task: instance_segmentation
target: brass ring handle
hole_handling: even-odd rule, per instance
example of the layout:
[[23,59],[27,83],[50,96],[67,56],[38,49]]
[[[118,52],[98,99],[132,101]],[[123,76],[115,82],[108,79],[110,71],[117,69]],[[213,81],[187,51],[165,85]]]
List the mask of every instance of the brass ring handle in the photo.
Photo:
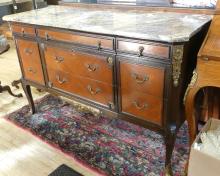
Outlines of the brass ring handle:
[[55,56],[55,59],[57,63],[59,63],[65,60],[64,59],[64,58],[59,56]]
[[87,88],[90,93],[90,94],[95,95],[101,91],[101,89],[100,88],[96,88],[96,90],[94,91],[91,86],[92,85],[88,85]]
[[146,75],[145,74],[141,80],[139,75],[138,77],[138,74],[134,73],[131,74],[131,75],[135,80],[138,84],[143,84],[144,82],[149,80],[149,77]]
[[29,48],[25,48],[24,51],[25,53],[31,55],[33,52],[33,50]]
[[97,66],[95,65],[90,64],[86,64],[87,70],[91,72],[93,72],[97,70]]
[[28,71],[34,74],[38,73],[37,72],[37,71],[30,67],[29,66]]
[[139,57],[143,56],[144,47],[142,46],[140,46],[139,49]]
[[148,107],[148,104],[146,103],[145,102],[142,106],[140,105],[139,104],[137,101],[134,101],[133,103],[137,109],[141,110],[144,109]]
[[66,80],[64,77],[61,81],[61,79],[59,75],[56,75],[56,78],[59,84],[63,84],[67,81]]

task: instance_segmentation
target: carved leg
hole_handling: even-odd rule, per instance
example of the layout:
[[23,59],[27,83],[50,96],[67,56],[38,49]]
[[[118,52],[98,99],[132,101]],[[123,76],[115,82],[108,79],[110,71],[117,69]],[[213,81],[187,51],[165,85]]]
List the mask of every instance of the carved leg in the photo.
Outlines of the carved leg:
[[195,118],[194,109],[194,103],[195,97],[197,93],[200,89],[201,88],[194,86],[196,87],[191,87],[188,92],[185,103],[186,119],[188,123],[189,133],[189,142],[190,146],[191,146],[193,142],[196,137],[197,131],[197,119]]
[[184,99],[185,109],[185,113],[186,119],[188,123],[189,141],[190,146],[191,146],[193,142],[196,137],[197,129],[197,119],[195,118],[194,109],[194,103],[196,94],[197,94],[201,87],[198,82],[199,82],[198,79],[199,76],[196,69],[195,71],[194,69],[193,74],[190,84],[189,84],[185,93]]
[[22,83],[21,82],[21,79],[17,80],[14,80],[11,84],[12,86],[17,88],[18,90],[19,88],[18,84]]
[[19,94],[17,95],[12,92],[10,87],[8,86],[1,86],[1,81],[0,83],[0,93],[3,93],[1,92],[6,91],[11,95],[15,97],[19,97],[18,98],[22,97],[22,94]]
[[174,147],[176,135],[175,136],[175,131],[169,131],[166,135],[165,139],[166,147],[166,154],[165,169],[165,175],[167,176],[171,176],[173,175],[171,163],[172,154]]
[[[197,120],[194,113],[195,97],[196,95],[200,89],[199,87],[191,87],[188,91],[188,93],[186,97],[185,105],[186,119],[188,124],[189,140],[189,146],[191,146],[192,145],[198,131],[198,118]],[[185,168],[185,169],[186,175],[188,170],[188,165],[189,163],[187,161]]]
[[29,105],[31,109],[32,114],[36,113],[35,112],[35,107],[32,95],[30,85],[27,85],[22,82],[22,86],[26,96],[29,103]]

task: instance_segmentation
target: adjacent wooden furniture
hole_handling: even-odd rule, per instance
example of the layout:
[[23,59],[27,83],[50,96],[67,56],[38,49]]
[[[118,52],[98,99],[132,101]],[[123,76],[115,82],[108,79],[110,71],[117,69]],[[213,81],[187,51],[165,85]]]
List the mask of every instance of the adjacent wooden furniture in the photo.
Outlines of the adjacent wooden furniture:
[[[11,1],[10,3],[10,1],[0,2],[0,34],[1,34],[5,35],[7,38],[11,38],[12,37],[10,32],[7,31],[9,31],[8,26],[6,23],[2,23],[2,16],[13,13],[20,12],[31,9],[30,6],[30,2],[27,1],[27,2],[24,1],[20,2],[17,4],[15,0]],[[19,94],[17,95],[13,93],[9,85],[6,85],[2,86],[0,80],[0,93],[6,91],[11,95],[18,98],[22,97],[22,94]],[[10,47],[10,45],[8,44],[3,47],[0,46],[0,54],[7,51]],[[14,86],[17,88],[19,88],[18,83],[19,85],[19,80],[16,80],[12,82],[12,86]],[[19,9],[12,8],[16,6]],[[0,41],[1,39],[1,35],[0,36]],[[1,44],[1,40],[0,42]]]
[[[22,94],[19,94],[17,95],[12,92],[10,87],[8,85],[4,86],[1,85],[1,80],[0,83],[0,93],[4,93],[2,92],[6,91],[11,95],[15,97],[19,97],[18,98],[22,97]],[[16,86],[17,88],[17,85]]]
[[[6,38],[2,35],[0,35],[0,54],[5,53],[3,52],[9,51],[7,50],[11,47],[10,46],[7,42]],[[11,95],[15,97],[22,97],[22,94],[15,95],[11,90],[10,86],[7,85],[3,86],[1,84],[1,80],[0,82],[0,93],[4,92],[5,91],[6,91]]]
[[[220,87],[220,30],[219,32],[220,26],[220,15],[215,15],[212,22],[205,40],[204,41],[202,46],[200,49],[197,60],[197,65],[192,78],[191,82],[188,87],[185,97],[185,104],[186,116],[188,123],[189,126],[190,144],[192,144],[196,136],[197,130],[197,120],[194,115],[194,103],[195,97],[197,93],[201,88],[208,87]],[[218,1],[217,5],[217,9],[220,9],[220,1]]]

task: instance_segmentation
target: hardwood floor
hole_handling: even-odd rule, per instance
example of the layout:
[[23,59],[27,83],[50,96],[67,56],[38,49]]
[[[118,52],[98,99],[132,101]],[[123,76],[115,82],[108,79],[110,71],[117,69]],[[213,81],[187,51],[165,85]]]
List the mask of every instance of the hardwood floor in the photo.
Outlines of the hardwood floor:
[[71,158],[65,155],[56,149],[43,142],[39,139],[35,137],[31,134],[17,127],[4,119],[1,118],[0,121],[0,175],[3,176],[46,176],[50,173],[61,164],[66,164],[81,173],[85,175],[90,175],[88,176],[97,175],[84,168],[82,168],[79,163],[78,163]]
[[[50,146],[24,130],[19,128],[2,118],[1,117],[21,107],[27,103],[26,97],[20,98],[16,98],[11,96],[6,92],[0,94],[0,176],[46,176],[50,173],[61,164],[66,164],[84,175],[89,176],[97,175],[92,171],[82,166],[76,161]],[[13,43],[11,41],[11,49],[7,53],[0,55],[0,80],[2,81],[2,85],[6,84],[10,84],[14,80],[19,79],[21,75],[15,50]],[[41,97],[45,95],[44,93],[39,93],[37,90],[33,89],[33,94],[35,99]],[[20,88],[19,90],[12,88],[13,92],[18,93],[23,92]]]

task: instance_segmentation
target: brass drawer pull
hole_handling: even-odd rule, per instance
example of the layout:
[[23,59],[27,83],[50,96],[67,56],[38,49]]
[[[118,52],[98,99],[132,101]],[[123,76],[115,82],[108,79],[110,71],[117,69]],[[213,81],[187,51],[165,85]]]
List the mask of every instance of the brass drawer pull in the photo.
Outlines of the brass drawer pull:
[[139,110],[140,110],[144,109],[148,107],[148,104],[146,103],[141,106],[142,105],[138,105],[140,104],[136,101],[133,102],[133,103],[135,107]]
[[60,62],[64,61],[64,58],[59,56],[55,56],[55,59],[57,63],[62,63]]
[[202,57],[202,60],[207,61],[209,61],[209,58],[207,57]]
[[21,28],[22,35],[24,36],[25,35],[25,31],[24,28]]
[[59,84],[63,84],[67,81],[66,80],[64,77],[61,81],[61,79],[59,75],[56,75],[56,78]]
[[97,66],[95,65],[90,64],[86,64],[87,70],[91,72],[93,72],[97,70]]
[[37,71],[30,67],[29,66],[28,71],[31,73],[36,74],[37,72]]
[[100,88],[96,88],[96,90],[94,91],[91,86],[92,85],[88,85],[87,88],[90,93],[90,94],[95,95],[101,91],[101,89]]
[[45,33],[45,38],[47,41],[52,39],[50,35],[46,32]]
[[29,48],[25,48],[24,51],[26,54],[31,55],[33,52],[33,50]]
[[107,57],[107,62],[109,67],[112,67],[113,66],[113,62],[114,62],[112,57]]
[[142,46],[140,46],[139,49],[139,57],[143,56],[144,47]]
[[98,50],[102,49],[101,45],[101,41],[98,41]]
[[139,75],[138,77],[138,74],[134,73],[131,74],[131,75],[135,80],[138,84],[143,84],[144,82],[149,80],[149,77],[146,75],[145,74],[141,80]]

